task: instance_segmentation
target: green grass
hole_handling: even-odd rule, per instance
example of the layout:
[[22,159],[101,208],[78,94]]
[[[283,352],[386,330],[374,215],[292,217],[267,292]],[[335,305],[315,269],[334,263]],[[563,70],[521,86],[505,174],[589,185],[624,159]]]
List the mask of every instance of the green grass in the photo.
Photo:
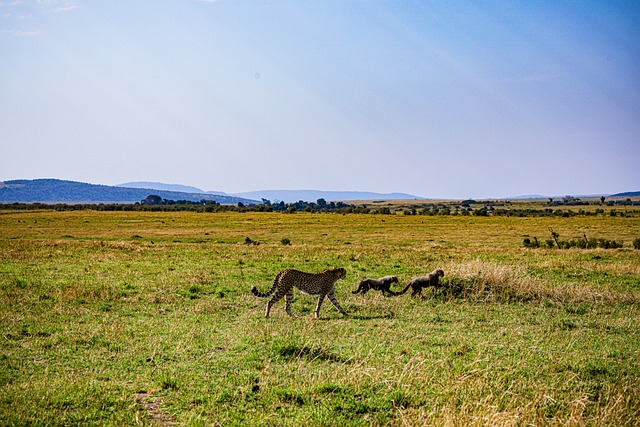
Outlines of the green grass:
[[[631,246],[640,229],[640,216],[546,218],[244,213],[5,212],[0,212],[0,419],[4,425],[50,424],[149,425],[467,425],[636,425],[640,414],[640,252]],[[350,316],[345,319],[326,301],[317,320],[312,317],[316,299],[296,294],[292,309],[301,318],[289,319],[280,300],[267,320],[263,317],[265,302],[250,294],[252,284],[265,291],[278,271],[291,267],[312,272],[340,265],[348,270],[347,280],[337,283],[337,298]],[[364,297],[350,293],[362,278],[396,274],[400,280],[396,290],[416,276],[439,267],[445,269],[447,289],[437,292],[427,290],[423,299],[401,296],[386,299],[373,290]],[[566,239],[587,236],[623,241],[623,249],[529,249],[522,246],[524,236],[547,238],[550,227]]]

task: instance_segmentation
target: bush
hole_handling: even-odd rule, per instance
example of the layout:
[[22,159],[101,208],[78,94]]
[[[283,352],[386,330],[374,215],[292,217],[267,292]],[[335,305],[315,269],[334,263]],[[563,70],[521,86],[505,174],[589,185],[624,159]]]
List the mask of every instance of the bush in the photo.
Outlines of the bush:
[[246,237],[244,243],[245,244],[249,245],[250,244],[256,245],[256,246],[260,244],[258,241],[255,241],[250,238],[251,237]]
[[636,238],[633,242],[633,245],[634,249],[640,249],[640,238]]
[[[623,242],[601,238],[591,238],[587,239],[587,237],[567,240],[562,240],[558,239],[559,235],[552,231],[552,239],[547,239],[542,246],[535,237],[534,236],[533,241],[528,237],[523,240],[523,245],[528,248],[536,248],[540,247],[564,249],[576,248],[583,249],[593,249],[597,248],[608,249],[617,249],[623,247]],[[634,248],[640,249],[640,238],[633,241]]]

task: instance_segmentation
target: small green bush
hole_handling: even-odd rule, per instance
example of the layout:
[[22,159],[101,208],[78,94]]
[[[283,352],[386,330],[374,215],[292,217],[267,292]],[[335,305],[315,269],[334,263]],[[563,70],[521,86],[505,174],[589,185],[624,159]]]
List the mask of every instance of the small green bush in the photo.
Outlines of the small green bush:
[[525,247],[532,248],[539,248],[540,246],[540,244],[537,238],[535,237],[534,236],[533,241],[531,239],[527,238],[524,239],[523,243]]

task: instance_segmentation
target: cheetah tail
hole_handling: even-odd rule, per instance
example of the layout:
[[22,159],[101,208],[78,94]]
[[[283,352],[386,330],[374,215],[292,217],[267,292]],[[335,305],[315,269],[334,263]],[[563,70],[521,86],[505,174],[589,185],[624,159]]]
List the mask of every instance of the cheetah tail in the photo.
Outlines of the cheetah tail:
[[261,293],[256,287],[257,286],[252,286],[251,291],[254,295],[260,298],[267,298],[274,294],[275,290],[276,291],[279,280],[282,273],[279,273],[274,279],[271,289],[269,291],[265,293]]
[[399,292],[397,292],[393,293],[397,296],[398,295],[402,295],[407,292],[407,290],[411,287],[411,283],[409,283],[403,290]]

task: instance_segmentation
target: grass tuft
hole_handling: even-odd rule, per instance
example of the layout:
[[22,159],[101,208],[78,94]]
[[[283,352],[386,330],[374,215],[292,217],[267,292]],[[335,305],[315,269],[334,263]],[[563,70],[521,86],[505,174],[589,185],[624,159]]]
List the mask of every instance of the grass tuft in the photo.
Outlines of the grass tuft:
[[550,282],[531,276],[522,266],[496,263],[477,260],[463,263],[451,263],[447,271],[449,278],[445,281],[446,285],[443,294],[455,298],[467,298],[473,300],[513,302],[550,301],[577,306],[567,310],[577,310],[583,314],[588,310],[588,304],[607,302],[611,303],[634,304],[640,303],[640,293],[635,291],[617,292],[579,284]]

